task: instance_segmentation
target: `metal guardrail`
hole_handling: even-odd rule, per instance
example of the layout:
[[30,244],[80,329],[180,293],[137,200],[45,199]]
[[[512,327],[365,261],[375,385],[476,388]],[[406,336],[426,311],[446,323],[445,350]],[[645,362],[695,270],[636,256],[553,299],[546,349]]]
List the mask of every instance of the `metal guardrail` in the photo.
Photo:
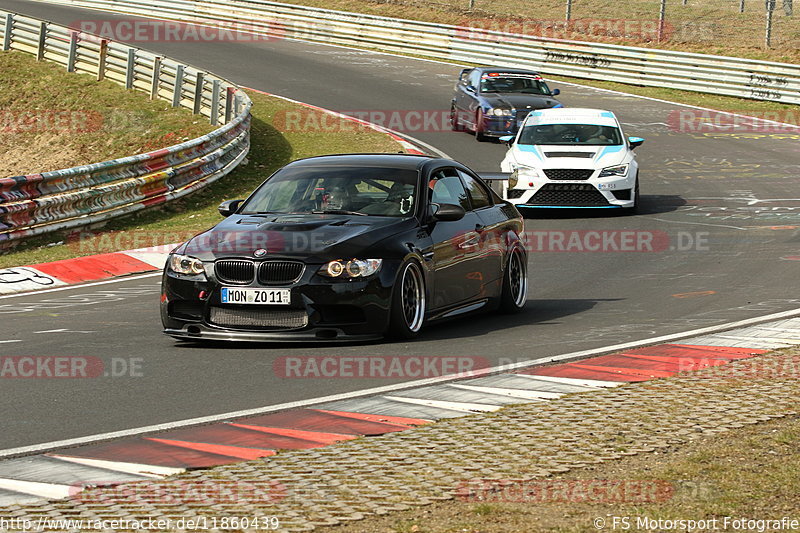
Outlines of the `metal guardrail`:
[[548,74],[685,90],[800,105],[800,65],[691,53],[589,42],[547,39],[525,35],[344,12],[257,0],[41,0],[45,2],[97,9],[145,17],[155,17],[189,23],[232,26],[251,32],[283,38],[366,47],[452,61],[532,68]]
[[9,12],[0,11],[0,41],[3,50],[19,50],[65,66],[69,72],[81,72],[96,75],[98,80],[109,79],[130,88],[148,92],[152,97],[170,101],[173,107],[183,107],[208,118],[212,125],[224,124],[213,132],[177,145],[143,154],[61,170],[0,179],[0,245],[34,235],[91,224],[153,206],[188,194],[224,176],[236,167],[248,154],[251,102],[247,95],[230,82],[189,65],[130,46],[80,33],[66,27]]

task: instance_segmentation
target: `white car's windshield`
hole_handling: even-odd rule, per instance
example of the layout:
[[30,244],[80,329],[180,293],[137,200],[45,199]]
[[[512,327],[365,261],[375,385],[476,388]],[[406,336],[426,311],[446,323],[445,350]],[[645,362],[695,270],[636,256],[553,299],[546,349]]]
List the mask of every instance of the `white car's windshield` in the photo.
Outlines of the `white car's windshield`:
[[524,127],[517,142],[521,145],[622,145],[622,135],[618,127],[587,124],[550,124],[548,125],[532,125]]

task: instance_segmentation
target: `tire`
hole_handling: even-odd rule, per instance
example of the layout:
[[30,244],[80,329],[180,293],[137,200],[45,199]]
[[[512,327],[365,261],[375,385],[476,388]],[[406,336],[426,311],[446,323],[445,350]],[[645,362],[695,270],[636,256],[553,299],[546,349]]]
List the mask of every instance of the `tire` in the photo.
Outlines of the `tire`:
[[417,336],[424,323],[426,308],[426,294],[424,277],[419,264],[415,261],[409,261],[402,266],[398,275],[392,297],[389,325],[386,336],[395,339],[411,339]]
[[520,312],[525,308],[527,297],[527,263],[524,255],[517,247],[510,252],[503,278],[502,290],[499,309],[502,313],[511,314]]
[[450,124],[453,131],[461,132],[465,131],[465,129],[459,120],[458,116],[458,112],[455,107],[456,106],[452,104],[450,112]]
[[475,127],[474,131],[475,137],[478,142],[483,142],[487,140],[487,136],[483,132],[483,114],[481,108],[476,112],[475,123]]
[[625,208],[625,214],[631,215],[635,215],[639,212],[640,204],[640,197],[639,180],[637,174],[637,178],[635,183],[633,197],[634,203],[633,207]]

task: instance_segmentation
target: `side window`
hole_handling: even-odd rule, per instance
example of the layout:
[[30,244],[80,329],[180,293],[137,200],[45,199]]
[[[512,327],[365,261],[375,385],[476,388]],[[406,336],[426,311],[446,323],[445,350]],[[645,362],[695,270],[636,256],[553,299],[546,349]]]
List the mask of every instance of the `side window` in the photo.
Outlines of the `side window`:
[[444,169],[435,171],[429,185],[431,192],[431,202],[440,204],[445,203],[459,205],[467,211],[471,210],[468,194],[463,185],[455,169]]
[[480,71],[476,70],[471,71],[471,72],[469,76],[469,85],[471,85],[477,89],[475,90],[479,89],[480,85],[481,75]]
[[477,210],[492,205],[492,201],[490,193],[486,190],[480,182],[469,175],[459,170],[458,172],[463,180],[469,195],[473,209]]

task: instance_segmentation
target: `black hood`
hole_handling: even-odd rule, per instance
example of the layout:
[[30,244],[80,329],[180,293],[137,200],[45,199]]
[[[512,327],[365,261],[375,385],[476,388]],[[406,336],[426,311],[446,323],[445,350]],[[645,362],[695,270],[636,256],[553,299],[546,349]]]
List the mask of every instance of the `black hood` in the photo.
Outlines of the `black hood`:
[[493,107],[502,107],[523,110],[527,108],[534,109],[539,109],[550,108],[560,104],[559,100],[551,96],[534,95],[514,93],[510,94],[488,93],[481,93]]
[[323,263],[333,259],[366,258],[364,252],[376,252],[376,257],[383,257],[380,250],[370,249],[378,242],[397,233],[411,228],[416,225],[416,220],[391,217],[338,215],[328,214],[281,215],[232,215],[210,230],[194,237],[177,251],[205,261],[211,261],[223,258],[256,258],[255,250],[267,250],[266,254],[261,254],[257,259],[282,258],[300,259],[308,263]]

